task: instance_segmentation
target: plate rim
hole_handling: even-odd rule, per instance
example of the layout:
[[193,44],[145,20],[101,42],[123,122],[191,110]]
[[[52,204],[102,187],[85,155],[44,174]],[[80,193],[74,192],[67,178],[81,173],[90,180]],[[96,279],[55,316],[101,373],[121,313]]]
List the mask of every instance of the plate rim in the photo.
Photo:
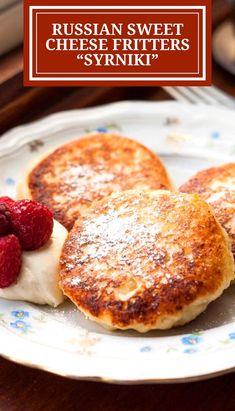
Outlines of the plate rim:
[[[19,125],[8,130],[1,135],[0,136],[0,149],[2,149],[2,145],[4,145],[8,143],[10,139],[14,138],[16,134],[23,132],[30,133],[31,129],[35,127],[42,126],[47,126],[51,122],[58,121],[62,119],[70,120],[76,114],[82,114],[82,116],[87,116],[94,115],[94,113],[103,114],[112,114],[122,110],[126,111],[134,106],[139,107],[143,105],[151,107],[168,106],[168,105],[174,107],[180,106],[183,108],[191,108],[195,107],[208,110],[218,111],[234,115],[234,110],[230,108],[218,105],[219,106],[214,106],[202,103],[194,105],[192,104],[181,102],[173,100],[155,101],[135,100],[123,100],[119,101],[90,107],[75,109],[68,110],[64,110],[44,116],[42,118]],[[78,118],[77,117],[76,122],[80,122]],[[82,123],[84,121],[84,117],[81,120]]]
[[[107,383],[119,385],[129,385],[136,384],[134,385],[147,384],[169,384],[193,382],[215,378],[235,371],[235,364],[233,365],[228,364],[224,367],[219,370],[201,374],[197,373],[191,376],[167,378],[163,377],[151,378],[141,378],[135,379],[131,378],[127,379],[121,378],[116,378],[105,375],[91,374],[89,376],[82,372],[78,373],[66,372],[56,366],[49,366],[45,363],[40,363],[33,361],[27,361],[22,359],[19,354],[5,353],[0,347],[0,356],[8,360],[21,365],[51,373],[66,378],[84,381],[90,381]],[[60,349],[46,346],[42,346],[42,350],[44,350],[44,354],[47,359],[46,354],[51,352],[56,351],[60,352]],[[41,344],[33,341],[25,341],[24,339],[23,343],[32,344],[34,347]],[[18,340],[20,339],[20,336],[15,335],[14,337]],[[78,359],[83,356],[82,355],[78,355]],[[7,330],[5,334],[10,333]],[[70,355],[72,353],[66,353]]]

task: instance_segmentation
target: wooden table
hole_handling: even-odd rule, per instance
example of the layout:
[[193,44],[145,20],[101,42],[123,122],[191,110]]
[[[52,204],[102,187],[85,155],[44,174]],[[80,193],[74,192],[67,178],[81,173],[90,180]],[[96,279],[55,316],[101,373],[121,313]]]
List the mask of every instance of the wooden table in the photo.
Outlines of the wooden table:
[[40,371],[31,369],[1,360],[0,365],[0,411],[7,411],[121,411],[211,411],[235,411],[235,395],[234,391],[235,375],[229,375],[211,380],[193,383],[169,385],[148,385],[134,386],[112,385],[100,383],[69,380]]
[[[69,380],[44,372],[24,367],[10,362],[4,359],[0,359],[0,411],[56,411],[61,410],[114,411],[119,410],[146,411],[169,411],[173,410],[214,411],[235,411],[235,373],[210,380],[193,383],[168,385],[119,386]],[[63,110],[84,107],[126,99],[164,100],[171,98],[160,88],[154,87],[84,88],[22,88],[22,50],[19,48],[0,59],[0,133],[20,124],[42,117],[47,114]],[[213,68],[213,83],[235,97],[235,79],[214,63]],[[228,14],[228,9],[222,0],[214,0],[213,5],[213,21],[216,26]]]

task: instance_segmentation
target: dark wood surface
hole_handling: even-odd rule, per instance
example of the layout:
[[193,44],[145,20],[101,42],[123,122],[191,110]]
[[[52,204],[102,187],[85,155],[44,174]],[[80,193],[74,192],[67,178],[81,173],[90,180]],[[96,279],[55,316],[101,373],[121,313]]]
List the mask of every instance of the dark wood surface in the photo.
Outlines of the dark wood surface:
[[[188,410],[199,411],[235,411],[235,373],[205,381],[184,384],[166,385],[117,386],[98,383],[70,380],[41,371],[27,368],[0,358],[0,411],[55,411],[59,410],[114,411],[119,410],[146,411],[184,411]],[[171,98],[160,88],[152,87],[83,88],[72,88],[68,87],[58,88],[22,88],[22,50],[19,48],[0,58],[0,134],[13,127],[58,111],[76,108],[92,106],[127,99],[163,100]],[[213,62],[213,83],[235,97],[235,79]],[[217,0],[213,2],[213,22],[216,27],[227,15],[229,10],[225,1]]]
[[235,376],[231,374],[211,380],[184,384],[164,385],[137,385],[133,386],[111,385],[100,383],[70,380],[47,373],[17,365],[2,359],[0,363],[0,411],[7,411],[101,411],[204,411],[235,411]]

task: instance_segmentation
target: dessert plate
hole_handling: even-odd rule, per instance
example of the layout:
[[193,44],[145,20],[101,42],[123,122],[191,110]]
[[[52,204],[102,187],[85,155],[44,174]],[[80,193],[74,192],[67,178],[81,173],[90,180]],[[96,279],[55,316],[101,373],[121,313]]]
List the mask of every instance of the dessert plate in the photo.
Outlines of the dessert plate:
[[[1,331],[0,352],[2,356],[22,364],[45,370],[68,377],[118,383],[176,382],[202,379],[235,370],[235,286],[231,286],[220,298],[209,306],[205,313],[186,326],[168,331],[153,331],[143,335],[130,331],[107,331],[87,319],[68,301],[56,309],[15,301],[0,300],[0,327]],[[112,132],[132,137],[141,142],[158,154],[164,161],[176,186],[182,183],[198,170],[211,166],[235,160],[235,112],[223,108],[197,105],[193,106],[174,102],[139,102],[123,102],[92,108],[59,113],[28,125],[18,127],[6,133],[0,140],[0,195],[14,195],[17,183],[22,179],[27,163],[60,144],[93,131]]]

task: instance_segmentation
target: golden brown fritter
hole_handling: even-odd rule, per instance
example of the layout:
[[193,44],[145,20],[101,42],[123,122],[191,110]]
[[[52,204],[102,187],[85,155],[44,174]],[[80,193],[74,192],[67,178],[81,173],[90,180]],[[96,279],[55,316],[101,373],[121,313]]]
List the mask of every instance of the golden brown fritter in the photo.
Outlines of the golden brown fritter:
[[66,241],[62,252],[61,261],[60,286],[65,294],[90,318],[107,327],[125,329],[132,328],[144,333],[151,329],[163,329],[189,322],[205,309],[208,303],[220,296],[223,290],[228,287],[234,275],[232,254],[229,248],[227,235],[215,218],[211,208],[197,195],[191,195],[160,190],[140,192],[133,190],[115,194],[93,203],[87,213],[77,220]]
[[37,164],[29,174],[26,183],[29,193],[29,197],[48,206],[54,214],[54,217],[68,229],[72,228],[75,220],[88,208],[94,200],[100,199],[114,192],[136,188],[141,190],[150,189],[170,189],[171,185],[166,170],[158,157],[145,147],[137,142],[123,137],[107,133],[97,133],[69,143],[60,147]]
[[179,188],[181,192],[190,193],[197,193],[207,202],[211,205],[214,210],[216,217],[227,232],[232,243],[232,249],[235,258],[235,163],[230,163],[221,166],[208,169],[199,172],[187,182]]

